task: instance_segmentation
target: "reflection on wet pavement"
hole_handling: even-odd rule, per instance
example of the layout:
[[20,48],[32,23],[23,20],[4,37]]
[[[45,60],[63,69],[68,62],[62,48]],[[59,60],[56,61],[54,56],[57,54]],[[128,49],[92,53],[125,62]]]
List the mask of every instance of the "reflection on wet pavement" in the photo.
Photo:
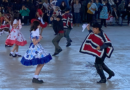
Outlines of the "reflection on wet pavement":
[[[9,56],[9,52],[10,52],[12,48],[5,48],[4,45],[6,39],[6,35],[1,36],[0,41],[0,77],[1,75],[0,82],[0,90],[130,90],[130,67],[130,39],[130,32],[129,27],[110,27],[104,28],[104,31],[108,36],[111,40],[115,49],[114,53],[110,59],[106,59],[106,64],[115,72],[116,76],[114,77],[105,84],[98,84],[95,82],[99,80],[99,77],[96,72],[95,68],[93,67],[94,61],[95,58],[89,55],[87,55],[79,53],[79,49],[84,39],[88,33],[86,30],[83,34],[81,31],[82,29],[78,27],[77,27],[72,30],[71,35],[73,42],[71,47],[66,48],[66,39],[64,38],[61,40],[60,44],[63,50],[58,56],[54,57],[53,56],[53,60],[44,66],[41,73],[40,74],[40,78],[44,80],[46,82],[43,84],[34,84],[31,82],[35,69],[36,66],[32,66],[28,67],[21,65],[20,60],[22,58],[13,58]],[[52,43],[52,39],[54,38],[54,33],[51,27],[47,27],[44,31],[42,37],[43,35],[43,39],[41,43],[46,50],[52,54],[54,53],[54,47]],[[28,41],[27,45],[23,47],[20,47],[19,50],[20,54],[24,55],[25,52],[28,48],[30,43],[29,36],[29,26],[24,26],[21,31],[22,31]],[[108,76],[106,72],[106,76]]]

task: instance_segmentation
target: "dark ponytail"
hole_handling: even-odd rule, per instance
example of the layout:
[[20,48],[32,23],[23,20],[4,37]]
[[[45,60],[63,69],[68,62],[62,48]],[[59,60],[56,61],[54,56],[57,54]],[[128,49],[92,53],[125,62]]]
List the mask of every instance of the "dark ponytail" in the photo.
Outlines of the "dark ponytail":
[[31,27],[30,32],[34,30],[35,31],[38,27],[40,24],[40,22],[38,21],[34,21]]

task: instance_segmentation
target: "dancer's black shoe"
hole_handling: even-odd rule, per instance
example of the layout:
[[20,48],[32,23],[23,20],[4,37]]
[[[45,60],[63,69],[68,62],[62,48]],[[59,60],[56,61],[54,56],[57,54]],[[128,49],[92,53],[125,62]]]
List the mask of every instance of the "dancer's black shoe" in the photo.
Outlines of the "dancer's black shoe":
[[96,83],[106,83],[106,79],[101,79],[101,80]]
[[32,80],[32,84],[33,83],[41,84],[45,82],[42,80],[38,80],[40,79],[33,78]]
[[16,57],[16,54],[14,54],[14,55],[10,53],[9,56]]
[[65,46],[67,47],[71,46],[71,43],[69,43]]

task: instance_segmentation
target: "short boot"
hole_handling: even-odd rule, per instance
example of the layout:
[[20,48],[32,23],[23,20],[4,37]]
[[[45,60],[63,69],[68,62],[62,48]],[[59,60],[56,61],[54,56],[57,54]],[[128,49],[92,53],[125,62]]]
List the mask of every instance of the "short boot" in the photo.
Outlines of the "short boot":
[[110,79],[114,76],[115,76],[114,72],[111,70],[103,63],[102,67],[104,71],[106,71],[109,75],[110,76],[106,79]]
[[95,64],[95,65],[97,72],[99,75],[101,79],[101,80],[96,83],[106,83],[106,79],[105,75],[103,71],[102,65],[100,64]]

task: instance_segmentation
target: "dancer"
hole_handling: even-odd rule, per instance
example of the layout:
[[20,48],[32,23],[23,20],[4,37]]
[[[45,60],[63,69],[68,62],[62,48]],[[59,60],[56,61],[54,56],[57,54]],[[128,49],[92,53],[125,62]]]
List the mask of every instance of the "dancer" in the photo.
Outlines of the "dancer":
[[71,44],[72,40],[71,40],[69,35],[71,30],[72,30],[73,26],[73,16],[70,12],[70,8],[67,8],[66,7],[65,12],[62,16],[63,23],[65,32],[65,38],[67,39],[67,43],[66,47],[69,47]]
[[[15,57],[17,56],[20,57],[22,56],[18,53],[18,50],[19,46],[23,46],[27,44],[27,42],[23,35],[20,31],[21,27],[22,29],[21,20],[17,20],[15,17],[14,19],[11,32],[7,38],[6,42],[5,42],[7,45],[14,44],[12,45],[16,44],[15,45],[11,52],[10,51],[10,56]],[[15,51],[16,51],[16,52],[15,53]]]
[[[10,22],[9,18],[6,18],[9,16],[5,17],[7,16],[4,17],[3,25],[1,25],[1,28],[3,28],[3,34],[4,32],[7,36],[7,38],[9,34],[12,29],[11,20]],[[12,44],[7,44],[5,41],[5,47],[10,47],[14,45]]]
[[39,6],[39,7],[36,14],[37,16],[37,18],[36,19],[32,19],[31,22],[32,23],[35,21],[40,21],[41,31],[40,30],[40,34],[41,36],[44,28],[47,27],[48,23],[47,25],[47,22],[44,22],[43,17],[44,13],[42,11],[43,6]]
[[45,63],[47,63],[52,59],[51,55],[46,52],[39,42],[41,41],[42,37],[39,33],[40,23],[41,22],[35,21],[34,21],[31,27],[31,37],[32,43],[31,43],[29,48],[26,52],[24,56],[21,61],[22,64],[26,66],[37,65],[36,72],[35,70],[35,74],[32,80],[33,83],[37,83],[39,84],[43,83],[43,80],[39,80],[38,77],[41,70]]
[[106,83],[106,79],[105,75],[103,71],[103,70],[107,72],[109,75],[109,77],[107,79],[110,79],[115,75],[114,72],[107,67],[104,62],[106,57],[110,58],[111,55],[113,51],[114,50],[110,41],[106,34],[102,31],[101,26],[97,23],[96,22],[93,26],[93,30],[90,30],[90,25],[87,26],[87,28],[89,32],[89,34],[84,41],[80,49],[81,54],[82,53],[89,54],[95,56],[96,56],[95,63],[95,65],[97,72],[99,75],[101,79],[101,80],[96,83]]
[[59,7],[57,6],[56,6],[52,15],[53,19],[54,17],[52,24],[53,25],[53,29],[55,33],[54,35],[55,35],[59,34],[55,31],[57,31],[56,28],[57,16],[61,15],[61,11]]
[[[63,38],[64,37],[64,33],[63,26],[62,16],[59,15],[58,17],[57,15],[57,19],[56,26],[55,26],[57,31],[55,32],[58,33],[54,39],[52,41],[53,45],[54,43],[55,49],[55,53],[52,55],[54,56],[58,54],[62,51],[61,46],[60,48],[59,43],[62,37]],[[53,22],[53,18],[51,18],[52,23]]]

